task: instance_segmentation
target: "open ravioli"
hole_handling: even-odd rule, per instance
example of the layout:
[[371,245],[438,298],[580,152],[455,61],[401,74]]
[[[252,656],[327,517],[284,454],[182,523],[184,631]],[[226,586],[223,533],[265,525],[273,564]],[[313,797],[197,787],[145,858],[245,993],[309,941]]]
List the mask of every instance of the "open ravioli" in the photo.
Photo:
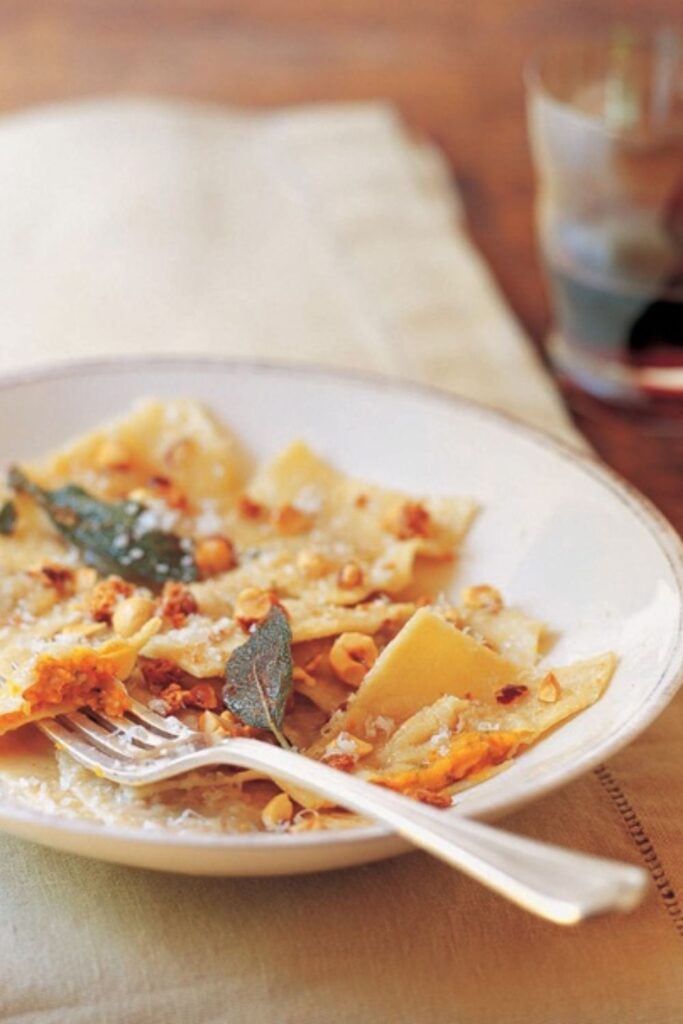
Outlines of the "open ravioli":
[[[484,583],[464,589],[459,602],[449,603],[427,580],[457,568],[457,555],[478,509],[470,497],[409,495],[348,477],[299,440],[251,474],[239,441],[207,408],[186,399],[153,399],[44,458],[12,470],[0,495],[0,733],[84,706],[115,716],[125,711],[131,696],[147,701],[158,713],[178,716],[215,737],[245,735],[286,742],[311,757],[438,806],[447,806],[460,789],[495,773],[551,729],[599,699],[615,668],[610,652],[565,668],[539,668],[544,625]],[[177,802],[180,819],[190,810],[199,819],[225,821],[221,801],[244,801],[258,807],[262,827],[291,831],[346,827],[355,818],[305,790],[255,773],[220,769],[130,795],[148,808]],[[276,613],[289,649],[277,732],[251,720],[228,684],[235,653],[242,659]],[[110,800],[112,787],[102,783],[102,801]],[[69,769],[63,753],[57,761],[60,773]]]

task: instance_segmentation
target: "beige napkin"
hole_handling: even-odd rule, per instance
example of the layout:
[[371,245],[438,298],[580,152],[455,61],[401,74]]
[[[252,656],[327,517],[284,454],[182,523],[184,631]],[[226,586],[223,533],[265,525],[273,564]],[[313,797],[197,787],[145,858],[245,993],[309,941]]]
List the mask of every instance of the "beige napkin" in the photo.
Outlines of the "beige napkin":
[[[187,105],[110,101],[41,110],[0,123],[0,309],[3,331],[0,370],[77,357],[152,352],[204,352],[346,365],[419,380],[487,401],[578,443],[553,387],[501,300],[484,265],[466,239],[461,212],[438,154],[408,138],[392,110],[375,103],[248,116]],[[0,838],[0,1021],[20,1024],[207,1024],[244,1021],[443,1024],[673,1024],[683,1018],[683,917],[673,887],[683,873],[683,838],[676,791],[682,757],[677,751],[683,712],[680,704],[610,765],[508,819],[508,827],[560,843],[648,864],[658,885],[645,907],[625,919],[607,918],[570,931],[537,921],[421,853],[358,869],[289,879],[209,880],[157,875],[56,854],[9,838]]]

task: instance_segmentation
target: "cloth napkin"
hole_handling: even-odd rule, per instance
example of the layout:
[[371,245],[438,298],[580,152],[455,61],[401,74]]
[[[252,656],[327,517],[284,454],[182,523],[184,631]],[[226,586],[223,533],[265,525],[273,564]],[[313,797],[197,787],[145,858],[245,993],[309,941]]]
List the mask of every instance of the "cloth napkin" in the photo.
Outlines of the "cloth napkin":
[[[325,106],[258,115],[181,104],[114,100],[48,108],[7,118],[0,125],[0,298],[2,371],[85,356],[183,352],[289,359],[359,368],[434,384],[491,403],[580,445],[550,381],[466,237],[462,211],[439,154],[409,137],[394,112],[382,104]],[[362,868],[293,878],[196,879],[123,868],[53,852],[9,837],[0,837],[0,1020],[9,1024],[239,1024],[246,1021],[441,1024],[674,1024],[683,1018],[683,914],[675,894],[683,876],[683,829],[677,792],[683,761],[679,743],[683,705],[680,700],[646,734],[602,768],[500,823],[545,840],[647,865],[655,883],[645,906],[625,918],[608,917],[568,931],[535,919],[418,852]]]

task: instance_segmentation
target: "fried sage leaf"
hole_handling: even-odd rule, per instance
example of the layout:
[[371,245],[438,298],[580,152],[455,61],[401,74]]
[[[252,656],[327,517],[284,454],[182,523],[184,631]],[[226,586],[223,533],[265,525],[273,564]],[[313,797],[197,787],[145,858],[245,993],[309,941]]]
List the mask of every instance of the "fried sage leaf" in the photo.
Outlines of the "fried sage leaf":
[[291,650],[292,634],[286,614],[279,606],[273,606],[265,619],[252,632],[246,642],[234,651],[227,662],[225,674],[226,678],[223,694],[224,705],[243,722],[254,727],[271,731],[282,746],[290,746],[282,732],[282,728],[287,700],[292,688],[293,664]]
[[0,535],[10,535],[13,533],[17,519],[17,511],[15,503],[11,500],[7,500],[0,509]]
[[108,503],[95,498],[79,486],[68,485],[52,491],[43,489],[27,478],[21,470],[13,466],[9,474],[9,484],[17,491],[30,495],[41,505],[57,528],[71,543],[82,551],[85,561],[103,574],[116,573],[133,582],[151,584],[162,583],[170,579],[190,582],[198,579],[198,571],[193,555],[186,542],[172,533],[156,529],[146,529],[141,517],[146,511],[145,505],[132,501]]

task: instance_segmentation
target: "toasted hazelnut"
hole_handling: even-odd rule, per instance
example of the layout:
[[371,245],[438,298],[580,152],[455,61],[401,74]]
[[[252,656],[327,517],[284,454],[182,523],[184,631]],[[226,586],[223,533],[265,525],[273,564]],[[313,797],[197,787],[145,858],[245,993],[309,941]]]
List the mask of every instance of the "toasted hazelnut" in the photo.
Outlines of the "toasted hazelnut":
[[465,620],[463,618],[461,613],[456,608],[448,607],[443,611],[444,618],[458,629],[462,629],[465,624]]
[[537,696],[539,700],[545,703],[554,703],[559,699],[561,692],[561,688],[556,676],[551,671],[542,679],[537,692]]
[[370,668],[375,664],[378,652],[373,638],[361,633],[348,632],[340,635],[331,647],[329,657],[330,665],[336,676],[343,682],[355,688],[359,686]]
[[338,586],[344,589],[353,589],[363,584],[364,577],[362,568],[356,562],[350,561],[340,568],[337,578]]
[[301,574],[311,579],[318,579],[325,575],[330,569],[330,562],[320,553],[310,549],[304,549],[297,555],[297,567]]
[[182,510],[187,510],[189,503],[187,497],[175,483],[168,477],[161,475],[154,475],[147,481],[147,486],[153,497],[161,499],[167,505],[171,508]]
[[223,732],[219,717],[213,711],[207,710],[203,710],[198,718],[198,726],[200,730],[206,734],[218,734]]
[[188,690],[182,688],[180,684],[176,683],[172,683],[160,692],[160,697],[166,704],[168,708],[168,713],[174,714],[181,710],[185,707]]
[[469,610],[482,610],[495,613],[500,611],[503,607],[503,598],[499,591],[493,586],[485,584],[466,587],[462,592],[461,596],[461,600],[464,606]]
[[130,469],[132,464],[132,457],[130,452],[126,445],[112,437],[104,440],[97,451],[95,458],[96,467],[101,470],[110,471],[124,471]]
[[286,504],[274,510],[272,517],[273,524],[278,533],[287,536],[295,535],[306,532],[311,528],[313,521],[313,517],[307,513],[290,504]]
[[240,592],[236,600],[234,608],[234,617],[243,629],[248,630],[251,626],[264,620],[273,606],[279,604],[278,597],[274,592],[260,589],[255,587],[249,587]]
[[351,754],[339,753],[327,755],[324,759],[325,764],[340,771],[347,772],[353,771],[356,763],[356,758]]
[[222,728],[228,736],[235,737],[250,737],[263,738],[267,733],[263,730],[246,724],[241,721],[231,711],[227,710],[220,714],[219,719]]
[[198,605],[193,593],[179,581],[167,581],[164,585],[161,596],[160,613],[174,628],[181,628],[186,622],[188,617],[198,611]]
[[123,638],[128,638],[137,632],[154,614],[154,601],[142,595],[133,595],[118,603],[113,611],[111,622],[114,633]]
[[384,518],[384,526],[399,539],[411,539],[417,537],[426,537],[430,534],[432,522],[430,514],[424,506],[417,502],[405,501],[391,509]]
[[185,701],[186,706],[206,710],[213,710],[219,707],[219,701],[215,690],[211,683],[207,681],[202,681],[192,686],[186,696]]
[[173,683],[177,684],[178,688],[187,689],[193,678],[174,662],[166,658],[152,658],[140,657],[139,664],[146,687],[155,694],[161,694],[163,690]]
[[411,790],[409,795],[421,802],[440,809],[448,808],[452,806],[452,797],[446,793],[442,793],[422,788]]
[[238,512],[243,518],[251,520],[257,520],[262,518],[266,511],[265,506],[251,498],[248,494],[242,494],[238,500]]
[[134,591],[133,585],[117,576],[113,575],[95,584],[88,598],[88,607],[92,618],[96,621],[111,624],[114,610],[119,598],[125,598],[131,596]]
[[281,830],[292,819],[294,812],[293,804],[289,796],[282,792],[272,798],[263,810],[261,816],[262,823],[267,830],[272,831]]
[[194,555],[196,563],[201,575],[205,577],[215,575],[233,568],[236,564],[235,550],[233,544],[227,537],[220,535],[213,535],[201,539],[196,543]]
[[37,572],[31,574],[36,576],[40,579],[44,586],[49,587],[55,591],[62,598],[74,593],[75,581],[74,569],[55,563],[43,563]]

